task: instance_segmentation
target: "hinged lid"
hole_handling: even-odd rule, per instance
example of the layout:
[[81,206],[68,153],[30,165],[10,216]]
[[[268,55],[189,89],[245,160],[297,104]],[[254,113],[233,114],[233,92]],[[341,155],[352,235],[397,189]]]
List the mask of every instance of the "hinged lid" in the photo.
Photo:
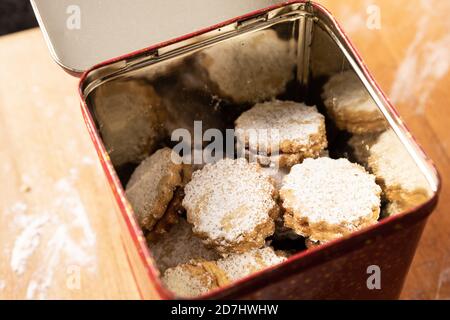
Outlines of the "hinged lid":
[[282,2],[282,0],[156,0],[60,0],[56,1],[42,0],[30,0],[52,55],[56,62],[71,73],[80,73],[103,61],[160,43],[164,41],[185,35],[235,17]]

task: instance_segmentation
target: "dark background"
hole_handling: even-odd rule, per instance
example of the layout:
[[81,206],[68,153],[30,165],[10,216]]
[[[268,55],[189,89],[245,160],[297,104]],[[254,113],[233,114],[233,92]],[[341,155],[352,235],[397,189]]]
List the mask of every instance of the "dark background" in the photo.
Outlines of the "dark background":
[[[0,36],[6,34],[15,32],[38,26],[37,25],[37,22],[35,17],[29,0],[0,0]],[[59,1],[57,0],[50,0],[53,1]]]

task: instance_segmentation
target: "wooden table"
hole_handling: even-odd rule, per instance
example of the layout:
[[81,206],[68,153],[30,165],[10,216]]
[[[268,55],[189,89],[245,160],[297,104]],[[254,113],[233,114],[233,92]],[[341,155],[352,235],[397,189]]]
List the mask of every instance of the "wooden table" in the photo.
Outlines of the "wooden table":
[[[77,80],[66,74],[52,62],[39,30],[32,30],[0,38],[0,219],[0,299],[43,298],[130,299],[139,298],[137,287],[126,259],[118,226],[116,207],[80,114],[76,92]],[[446,183],[450,173],[450,115],[448,111],[450,78],[450,23],[447,16],[450,12],[450,3],[445,1],[388,1],[355,1],[322,1],[340,20],[367,62],[375,77],[397,106],[404,119],[426,151],[435,161],[444,179],[444,186],[439,206],[430,219],[415,258],[402,295],[403,299],[423,299],[450,298],[450,217],[445,206],[450,204],[450,188]],[[380,25],[376,25],[378,8],[381,15]]]

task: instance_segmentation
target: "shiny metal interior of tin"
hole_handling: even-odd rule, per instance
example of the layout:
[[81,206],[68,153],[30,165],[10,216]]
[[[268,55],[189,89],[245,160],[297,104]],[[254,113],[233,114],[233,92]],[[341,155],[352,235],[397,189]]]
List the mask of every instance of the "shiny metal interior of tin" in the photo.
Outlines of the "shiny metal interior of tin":
[[[431,166],[400,126],[400,121],[387,107],[370,80],[366,78],[352,53],[337,31],[334,22],[314,7],[302,4],[292,4],[246,20],[234,23],[216,30],[130,58],[113,63],[90,72],[84,84],[84,94],[110,157],[124,188],[134,170],[144,158],[163,146],[172,147],[178,143],[171,140],[171,134],[175,129],[183,128],[194,134],[194,121],[202,121],[202,131],[213,128],[223,131],[234,128],[234,122],[241,113],[251,108],[255,103],[272,99],[291,100],[317,106],[320,112],[326,115],[329,157],[337,158],[345,157],[371,170],[368,159],[371,147],[384,131],[392,130],[397,146],[404,149],[406,154],[415,165],[415,170],[404,175],[419,175],[424,183],[423,188],[428,193],[419,201],[424,202],[433,196],[437,189],[437,177]],[[365,90],[378,108],[379,117],[384,121],[378,122],[379,130],[364,134],[353,134],[339,127],[325,105],[322,96],[324,86],[331,76],[349,71],[359,78],[359,90]],[[138,114],[148,104],[158,105],[153,121]],[[296,251],[305,249],[304,244],[288,242],[278,243],[278,248]],[[382,211],[383,216],[391,215],[396,205],[384,196]],[[144,141],[141,132],[153,128],[152,142]],[[397,211],[407,210],[421,204],[413,203],[409,208],[403,207]],[[121,137],[114,136],[114,130],[122,131]]]

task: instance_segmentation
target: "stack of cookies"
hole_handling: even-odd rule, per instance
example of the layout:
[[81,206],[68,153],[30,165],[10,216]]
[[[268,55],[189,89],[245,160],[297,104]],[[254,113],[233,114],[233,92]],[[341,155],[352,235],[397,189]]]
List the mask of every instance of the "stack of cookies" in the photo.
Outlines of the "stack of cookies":
[[322,97],[328,114],[338,129],[344,130],[352,134],[349,144],[352,148],[354,159],[377,177],[377,181],[383,190],[383,198],[386,203],[384,215],[389,216],[403,212],[420,204],[430,197],[431,193],[428,182],[415,163],[413,159],[392,129],[387,129],[387,121],[355,72],[348,70],[332,76],[325,85],[322,92]]
[[[246,159],[225,159],[213,164],[208,164],[201,170],[194,172],[191,177],[185,165],[181,164],[181,159],[168,148],[164,148],[149,157],[136,169],[127,185],[126,194],[147,237],[149,245],[167,286],[181,296],[194,296],[220,286],[226,285],[240,278],[285,260],[286,256],[281,252],[276,252],[266,244],[266,239],[275,233],[275,219],[279,217],[280,210],[277,203],[277,192],[269,177],[263,174],[258,164],[249,164]],[[186,184],[187,178],[191,181]]]
[[325,85],[323,90],[322,97],[329,116],[333,119],[337,127],[342,130],[345,130],[351,133],[360,134],[384,131],[386,127],[386,120],[376,104],[354,71],[351,70],[333,75]]
[[191,181],[186,185],[183,205],[186,210],[187,221],[192,225],[192,233],[197,239],[201,239],[204,246],[222,258],[216,260],[198,256],[200,251],[193,254],[190,261],[166,270],[163,279],[168,288],[176,292],[180,295],[188,296],[197,295],[230,283],[252,273],[283,261],[287,258],[280,252],[276,252],[266,245],[266,239],[275,233],[275,220],[279,215],[279,208],[277,204],[277,192],[270,179],[260,171],[259,165],[248,163],[244,158],[234,160],[230,159],[221,160],[214,164],[208,164],[201,170],[194,172]]
[[280,263],[286,260],[286,257],[277,253],[270,247],[266,247],[261,249],[255,249],[239,254],[231,254],[216,261],[193,260],[186,264],[181,264],[174,268],[168,269],[164,274],[163,280],[167,288],[175,292],[180,296],[191,297],[207,293],[211,290],[219,288],[230,284],[233,282],[248,276],[255,272],[262,270]]
[[132,206],[138,221],[141,227],[149,238],[166,232],[173,224],[177,223],[179,212],[183,209],[181,205],[181,201],[183,197],[183,186],[190,177],[190,166],[182,164],[182,159],[169,148],[164,148],[157,151],[142,162],[136,169],[132,175],[126,187],[126,195]]
[[389,216],[403,212],[425,202],[431,195],[429,184],[413,159],[392,129],[390,129],[378,135],[364,136],[355,135],[349,142],[354,150],[354,154],[358,161],[366,165],[376,176],[378,182],[382,188],[384,197],[387,203],[385,215]]
[[236,134],[238,150],[244,153],[251,163],[255,161],[265,167],[289,168],[307,158],[314,158],[320,156],[327,147],[327,141],[324,116],[318,112],[316,107],[290,101],[273,100],[268,102],[257,104],[248,111],[244,112],[236,121]]
[[295,69],[297,60],[296,47],[296,42],[292,40],[288,41],[280,38],[275,30],[262,30],[249,36],[242,36],[233,38],[205,50],[199,54],[197,63],[206,74],[207,82],[214,95],[236,104],[252,104],[268,100],[281,94],[285,91],[288,83],[295,79]]
[[239,253],[264,246],[266,238],[272,235],[274,231],[274,220],[279,216],[279,209],[276,202],[278,193],[268,177],[261,173],[257,164],[250,164],[244,159],[240,158],[236,160],[228,159],[221,160],[215,164],[208,164],[201,170],[194,173],[190,182],[186,185],[183,205],[187,211],[187,219],[193,226],[193,231],[209,246],[214,248],[222,254]]
[[320,159],[307,159],[301,164],[294,166],[284,180],[280,193],[283,208],[285,209],[284,220],[286,226],[293,229],[296,233],[306,238],[307,245],[311,246],[326,243],[376,223],[380,213],[380,198],[381,190],[375,181],[375,176],[369,174],[362,166],[350,162],[346,159],[318,158]]
[[[380,217],[382,194],[388,204],[385,211],[390,214],[405,210],[426,200],[430,195],[427,182],[393,131],[385,129],[385,121],[354,73],[345,72],[332,77],[324,87],[323,96],[327,112],[338,128],[354,134],[349,142],[354,150],[355,164],[345,158],[331,159],[327,153],[328,144],[325,117],[316,107],[297,102],[276,100],[258,102],[266,99],[261,88],[247,88],[238,95],[237,88],[223,84],[219,87],[235,100],[251,102],[247,95],[257,97],[252,108],[240,115],[235,122],[238,159],[224,159],[202,166],[192,173],[192,165],[182,164],[182,159],[169,148],[160,149],[145,159],[136,169],[126,187],[126,195],[147,238],[149,246],[167,288],[182,297],[192,297],[204,294],[260,271],[285,261],[292,252],[280,249],[279,239],[296,244],[294,252],[330,242],[377,223]],[[255,42],[249,45],[258,48],[262,43]],[[220,62],[209,57],[211,64]],[[238,50],[231,45],[227,50]]]

